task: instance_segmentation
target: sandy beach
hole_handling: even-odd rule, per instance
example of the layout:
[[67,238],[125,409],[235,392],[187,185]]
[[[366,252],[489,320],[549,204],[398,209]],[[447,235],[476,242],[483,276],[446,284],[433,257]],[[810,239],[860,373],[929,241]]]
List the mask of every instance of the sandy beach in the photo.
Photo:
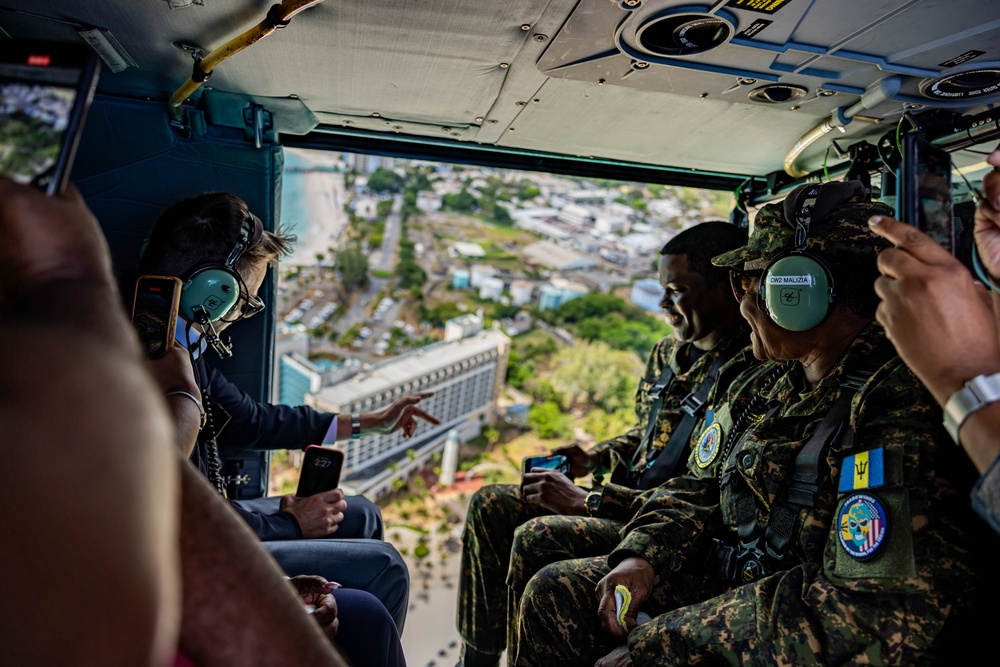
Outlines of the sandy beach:
[[282,190],[282,224],[298,237],[292,256],[281,263],[288,265],[312,265],[316,263],[316,253],[326,253],[330,247],[336,247],[348,221],[344,206],[346,200],[342,174],[329,171],[300,171],[315,166],[329,169],[335,162],[330,155],[318,152],[286,149],[286,166],[301,170],[285,172]]

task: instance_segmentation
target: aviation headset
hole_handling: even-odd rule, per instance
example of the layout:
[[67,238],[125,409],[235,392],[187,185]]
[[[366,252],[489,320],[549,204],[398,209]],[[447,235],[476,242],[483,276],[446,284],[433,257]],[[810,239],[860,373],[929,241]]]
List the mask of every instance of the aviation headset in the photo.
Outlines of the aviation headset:
[[235,268],[236,262],[248,249],[253,247],[259,242],[263,232],[262,220],[247,210],[247,215],[242,224],[238,240],[228,255],[224,263],[208,263],[195,266],[189,273],[182,287],[179,310],[180,314],[190,322],[197,322],[207,317],[208,322],[215,323],[223,319],[238,304],[244,283],[243,279]]
[[767,313],[779,327],[792,331],[804,331],[819,325],[829,314],[836,295],[834,280],[829,265],[822,256],[805,250],[811,224],[823,219],[834,209],[856,197],[867,199],[863,184],[857,180],[831,183],[801,185],[793,190],[783,201],[784,220],[795,228],[793,248],[776,256],[764,270],[757,296],[759,308]]

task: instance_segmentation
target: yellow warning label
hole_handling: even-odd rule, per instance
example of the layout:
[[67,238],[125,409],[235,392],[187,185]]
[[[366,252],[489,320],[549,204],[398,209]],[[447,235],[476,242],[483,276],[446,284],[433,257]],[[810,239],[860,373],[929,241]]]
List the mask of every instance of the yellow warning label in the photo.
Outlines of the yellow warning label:
[[793,0],[731,0],[726,4],[728,6],[766,14],[773,14]]

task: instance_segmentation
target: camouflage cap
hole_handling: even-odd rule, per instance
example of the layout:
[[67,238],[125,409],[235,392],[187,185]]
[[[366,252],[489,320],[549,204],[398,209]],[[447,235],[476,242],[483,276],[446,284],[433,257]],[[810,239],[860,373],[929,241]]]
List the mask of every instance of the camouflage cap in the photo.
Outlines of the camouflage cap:
[[711,262],[717,266],[735,266],[760,259],[768,260],[795,247],[795,223],[787,219],[795,215],[795,201],[809,186],[817,206],[806,209],[807,213],[815,212],[822,217],[811,221],[803,250],[819,252],[830,260],[847,256],[871,256],[891,244],[870,231],[867,221],[871,215],[894,215],[893,209],[885,204],[865,202],[863,195],[840,188],[833,202],[828,199],[826,208],[820,205],[821,199],[815,196],[818,191],[821,196],[832,191],[823,192],[823,188],[829,185],[843,186],[843,183],[801,186],[792,192],[784,202],[765,205],[758,211],[746,246],[714,257]]

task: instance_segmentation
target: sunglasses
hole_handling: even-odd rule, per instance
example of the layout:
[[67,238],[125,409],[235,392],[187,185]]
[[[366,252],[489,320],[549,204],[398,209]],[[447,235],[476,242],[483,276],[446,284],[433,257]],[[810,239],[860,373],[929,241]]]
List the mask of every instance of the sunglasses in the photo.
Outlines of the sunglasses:
[[231,311],[230,315],[234,315],[234,317],[227,317],[222,320],[231,323],[241,320],[249,318],[261,312],[265,309],[265,303],[257,296],[241,292],[241,296],[240,303]]
[[730,285],[737,301],[741,303],[743,299],[753,286],[755,282],[759,281],[764,271],[763,269],[753,269],[747,270],[730,268],[729,273]]

